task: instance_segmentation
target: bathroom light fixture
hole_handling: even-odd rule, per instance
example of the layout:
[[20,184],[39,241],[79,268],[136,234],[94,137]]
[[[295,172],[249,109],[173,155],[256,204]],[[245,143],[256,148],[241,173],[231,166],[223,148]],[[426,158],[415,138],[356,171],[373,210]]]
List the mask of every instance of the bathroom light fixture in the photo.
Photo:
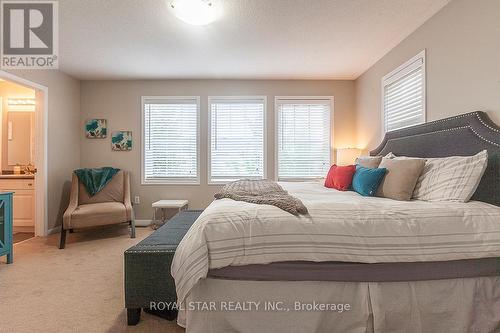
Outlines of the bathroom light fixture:
[[186,23],[200,26],[209,24],[216,20],[221,14],[221,9],[213,3],[216,0],[173,0],[170,5],[173,10],[175,16]]
[[36,102],[34,98],[8,98],[8,111],[11,112],[35,112],[35,108]]

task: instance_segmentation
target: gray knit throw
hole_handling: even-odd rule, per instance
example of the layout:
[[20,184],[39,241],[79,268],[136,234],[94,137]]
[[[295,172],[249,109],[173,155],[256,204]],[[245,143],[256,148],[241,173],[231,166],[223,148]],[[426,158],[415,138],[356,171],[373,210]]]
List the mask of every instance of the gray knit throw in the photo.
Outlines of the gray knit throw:
[[307,214],[307,209],[299,199],[290,195],[279,185],[276,182],[268,180],[240,180],[226,184],[219,192],[218,192],[213,196],[217,199],[228,198],[238,201],[242,201],[257,204],[265,204],[275,206],[294,215]]

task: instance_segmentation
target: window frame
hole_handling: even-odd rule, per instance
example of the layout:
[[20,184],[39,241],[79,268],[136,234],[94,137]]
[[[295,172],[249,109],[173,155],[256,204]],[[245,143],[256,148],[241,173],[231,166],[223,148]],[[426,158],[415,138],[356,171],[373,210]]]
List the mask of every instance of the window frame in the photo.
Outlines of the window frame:
[[334,96],[304,96],[275,96],[274,111],[274,120],[275,124],[274,128],[275,132],[275,149],[274,159],[275,157],[274,176],[276,181],[289,181],[293,182],[298,181],[304,181],[320,179],[326,177],[326,172],[324,176],[312,177],[291,177],[279,178],[279,148],[278,144],[279,140],[278,136],[279,134],[278,124],[279,114],[279,107],[280,101],[310,101],[327,100],[330,104],[330,124],[329,129],[330,133],[329,152],[329,160],[330,166],[333,162],[334,136],[334,112],[335,106],[334,102],[335,100]]
[[[386,130],[385,111],[385,87],[390,84],[396,81],[418,67],[422,67],[422,90],[423,108],[422,113],[423,119],[423,123],[427,123],[427,105],[426,82],[426,48],[387,74],[382,77],[381,82],[381,134],[382,132],[381,138],[383,138],[388,131]],[[412,126],[410,125],[393,130],[393,131],[401,129]],[[423,62],[420,64],[416,64],[420,60]]]
[[254,100],[262,100],[264,108],[263,113],[263,178],[247,178],[250,179],[267,179],[268,175],[267,160],[267,135],[267,95],[250,95],[248,96],[208,96],[207,111],[208,115],[207,136],[207,185],[223,185],[231,182],[230,180],[226,181],[220,180],[211,181],[211,138],[212,131],[211,124],[212,118],[211,109],[212,101],[218,100],[231,101]]
[[[141,171],[141,185],[201,185],[200,173],[200,130],[201,126],[200,119],[200,96],[141,96]],[[197,127],[196,132],[196,157],[197,161],[196,166],[196,178],[180,178],[175,177],[156,179],[146,179],[145,170],[145,144],[146,140],[145,135],[145,106],[146,102],[151,100],[164,101],[183,100],[196,102],[197,107],[196,109],[197,113],[196,122]]]

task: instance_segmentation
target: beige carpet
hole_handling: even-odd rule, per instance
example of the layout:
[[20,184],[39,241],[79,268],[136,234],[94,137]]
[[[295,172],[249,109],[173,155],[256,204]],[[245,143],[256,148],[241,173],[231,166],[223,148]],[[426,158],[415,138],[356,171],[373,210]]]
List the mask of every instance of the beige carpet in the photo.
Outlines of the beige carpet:
[[136,326],[127,327],[123,291],[123,252],[151,233],[150,228],[137,228],[137,239],[130,239],[127,235],[127,229],[123,224],[97,230],[68,234],[66,250],[57,249],[59,234],[52,235],[47,238],[33,238],[14,246],[14,263],[10,265],[5,264],[5,257],[0,257],[0,332],[18,333],[17,332],[154,332],[176,333],[185,331],[172,322],[142,312],[141,322]]

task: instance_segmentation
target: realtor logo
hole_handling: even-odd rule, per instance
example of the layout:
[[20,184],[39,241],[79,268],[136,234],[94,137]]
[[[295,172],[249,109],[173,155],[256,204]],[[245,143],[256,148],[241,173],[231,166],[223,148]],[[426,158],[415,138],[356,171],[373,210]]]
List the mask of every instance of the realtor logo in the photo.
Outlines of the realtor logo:
[[54,69],[58,68],[58,3],[55,1],[16,1],[6,0],[1,2],[1,42],[0,67],[3,69]]

